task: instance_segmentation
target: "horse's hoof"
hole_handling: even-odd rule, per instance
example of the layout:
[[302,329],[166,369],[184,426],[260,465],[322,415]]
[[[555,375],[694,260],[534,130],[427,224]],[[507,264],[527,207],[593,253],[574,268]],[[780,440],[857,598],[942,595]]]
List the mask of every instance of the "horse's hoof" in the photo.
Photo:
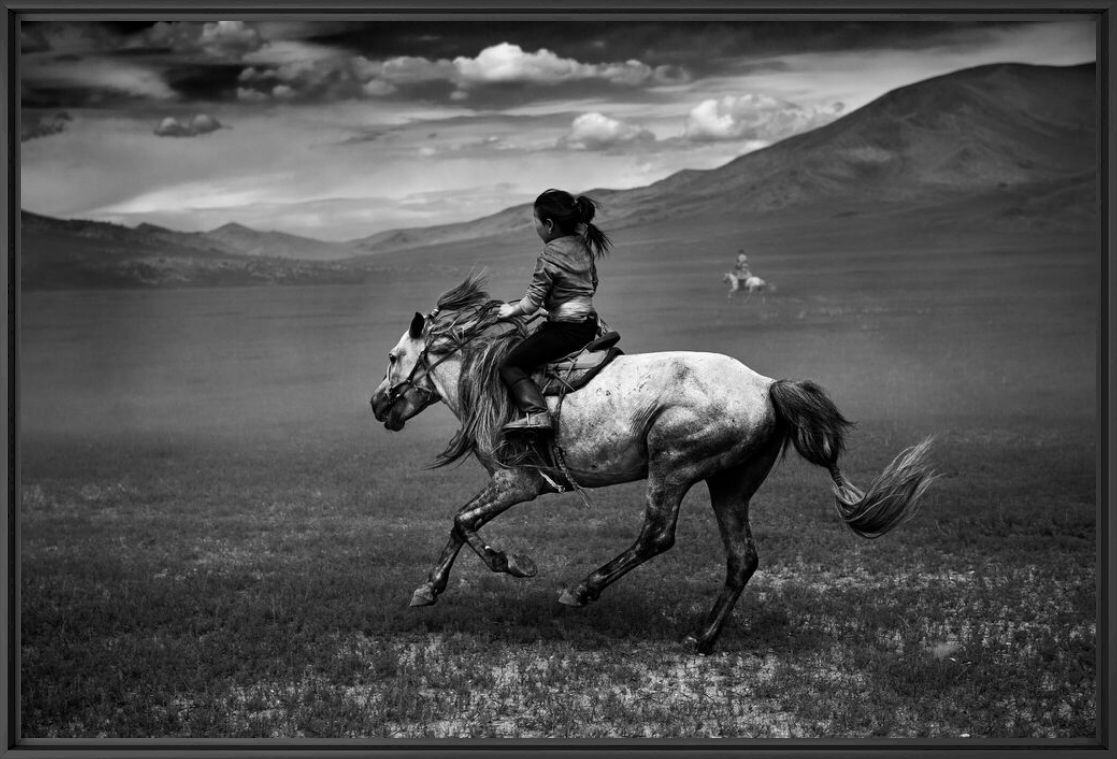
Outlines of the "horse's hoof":
[[511,575],[518,578],[528,578],[536,576],[537,572],[537,567],[531,559],[525,556],[513,554],[508,557],[506,572]]
[[683,646],[691,652],[697,655],[706,656],[712,652],[713,646],[712,642],[703,644],[697,635],[689,634],[683,638],[682,642]]
[[427,606],[435,604],[436,600],[436,596],[430,586],[424,585],[414,591],[409,606],[414,607]]
[[585,605],[585,601],[579,596],[574,594],[568,589],[564,589],[558,599],[560,604],[572,607],[581,607]]

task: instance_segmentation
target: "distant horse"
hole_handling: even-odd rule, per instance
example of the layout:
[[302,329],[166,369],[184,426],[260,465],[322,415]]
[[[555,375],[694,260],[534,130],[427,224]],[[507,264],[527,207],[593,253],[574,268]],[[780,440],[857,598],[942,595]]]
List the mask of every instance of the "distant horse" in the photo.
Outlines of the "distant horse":
[[[673,546],[680,505],[687,491],[699,481],[706,481],[728,561],[724,585],[707,617],[686,641],[698,654],[711,651],[727,618],[759,562],[748,520],[749,501],[784,450],[792,445],[809,462],[827,468],[833,481],[838,515],[857,534],[870,539],[884,534],[911,515],[916,503],[933,477],[925,461],[931,443],[930,438],[898,455],[863,493],[846,480],[837,467],[848,423],[820,387],[809,381],[771,380],[724,355],[691,351],[619,355],[585,387],[562,398],[554,444],[564,455],[565,466],[548,464],[528,441],[504,438],[501,426],[516,413],[497,371],[503,355],[526,334],[525,321],[498,321],[499,302],[483,291],[484,278],[473,276],[441,296],[428,316],[416,312],[408,329],[389,353],[387,371],[369,401],[376,419],[393,431],[437,401],[444,402],[462,425],[435,463],[442,466],[472,453],[491,475],[489,485],[456,512],[448,542],[425,582],[412,593],[411,606],[431,605],[446,588],[451,567],[462,546],[467,544],[491,570],[524,578],[537,574],[531,558],[498,550],[485,543],[478,529],[512,506],[561,489],[563,479],[589,488],[647,479],[643,529],[630,547],[560,595],[560,603],[578,607],[597,599],[606,587],[642,563]],[[555,412],[560,400],[552,396],[549,407]]]
[[743,286],[749,296],[758,291],[775,290],[765,280],[755,275],[751,275],[743,279],[733,272],[726,272],[723,277],[723,281],[729,283],[730,287],[727,297],[731,299]]

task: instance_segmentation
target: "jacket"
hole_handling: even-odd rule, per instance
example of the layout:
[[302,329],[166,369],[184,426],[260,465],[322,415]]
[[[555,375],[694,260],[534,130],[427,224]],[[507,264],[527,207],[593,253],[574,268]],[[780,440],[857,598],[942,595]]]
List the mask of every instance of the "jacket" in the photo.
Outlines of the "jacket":
[[525,294],[518,305],[521,312],[529,315],[542,307],[548,311],[548,319],[552,321],[579,321],[593,314],[592,298],[596,291],[598,283],[595,261],[592,253],[581,236],[572,235],[555,238],[546,244],[538,257],[531,281]]

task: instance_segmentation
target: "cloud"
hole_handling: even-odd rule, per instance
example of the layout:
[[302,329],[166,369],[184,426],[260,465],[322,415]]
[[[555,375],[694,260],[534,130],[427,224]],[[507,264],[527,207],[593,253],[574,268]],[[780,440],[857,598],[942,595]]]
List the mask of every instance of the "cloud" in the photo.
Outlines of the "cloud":
[[50,45],[42,30],[34,26],[30,27],[23,25],[20,31],[20,50],[21,54],[28,54],[49,51]]
[[367,95],[371,97],[379,97],[389,95],[397,91],[398,87],[386,81],[374,79],[366,83],[362,87],[362,91]]
[[[450,97],[455,100],[467,99],[470,91],[486,86],[511,84],[554,85],[575,81],[596,80],[628,86],[679,81],[682,75],[673,67],[652,68],[636,60],[597,64],[586,64],[570,58],[563,58],[546,49],[529,52],[514,44],[504,42],[483,49],[475,57],[459,56],[452,59],[432,59],[420,56],[396,56],[378,62],[359,56],[342,61],[335,60],[329,65],[339,78],[357,80],[366,96],[380,96],[393,94],[403,87],[440,82],[456,87]],[[276,76],[284,76],[277,69]]]
[[695,142],[742,139],[775,142],[797,133],[812,129],[836,119],[845,108],[839,101],[824,107],[807,108],[765,95],[747,94],[740,96],[729,95],[704,101],[690,111],[684,129],[684,137]]
[[378,64],[360,58],[360,71],[367,78],[376,78],[395,85],[415,84],[434,81],[451,81],[455,78],[456,69],[452,63],[446,60],[432,61],[422,57],[412,56],[397,56]]
[[533,53],[525,52],[519,45],[504,42],[484,49],[474,58],[458,57],[452,62],[462,81],[466,83],[521,82],[547,84],[576,80],[598,78],[625,83],[636,83],[648,80],[652,73],[651,68],[635,60],[624,63],[592,64],[581,63],[573,59],[563,58],[544,48]]
[[505,42],[484,48],[475,57],[459,56],[452,59],[405,55],[373,60],[361,55],[353,56],[339,49],[302,41],[276,41],[267,43],[243,56],[242,61],[252,65],[240,74],[241,100],[254,100],[276,96],[276,86],[286,97],[307,100],[321,100],[387,96],[397,93],[401,88],[440,83],[447,85],[451,99],[466,99],[470,91],[486,86],[513,84],[552,85],[577,81],[596,80],[624,86],[677,82],[686,78],[676,67],[661,66],[654,69],[636,60],[591,64],[559,56],[546,48],[529,53],[517,45]]
[[466,87],[480,84],[509,83],[554,84],[578,80],[599,79],[619,84],[636,85],[649,81],[655,75],[652,68],[636,60],[615,63],[587,64],[573,59],[560,57],[548,49],[542,48],[534,52],[526,52],[519,45],[504,42],[484,49],[475,58],[457,57],[453,61],[459,84]]
[[21,25],[21,53],[39,53],[49,51],[56,54],[71,55],[105,52],[117,49],[123,44],[122,38],[104,25],[86,22],[67,21],[63,22],[26,23]]
[[269,100],[269,94],[252,88],[238,87],[236,91],[237,99],[246,102],[263,102]]
[[299,42],[293,43],[270,44],[244,59],[255,64],[241,72],[239,79],[242,85],[241,99],[256,99],[260,96],[307,100],[323,100],[386,96],[395,93],[402,86],[442,81],[449,82],[457,78],[454,66],[448,61],[433,61],[420,57],[400,56],[381,61],[372,61],[362,56],[351,56],[326,47]]
[[584,150],[600,150],[624,145],[645,144],[656,141],[653,133],[645,128],[608,117],[598,111],[579,115],[573,122],[569,133],[560,140],[560,146]]
[[163,79],[159,73],[130,61],[97,56],[79,58],[67,56],[58,58],[29,59],[25,63],[22,83],[29,91],[48,90],[79,90],[84,92],[83,102],[95,103],[111,96],[118,96],[170,100],[177,99],[178,95]]
[[146,45],[169,48],[177,52],[203,52],[210,56],[225,59],[239,59],[263,46],[263,40],[255,27],[242,21],[199,22],[158,22],[139,37],[140,42]]
[[374,93],[366,91],[366,81],[371,78],[364,74],[365,63],[362,58],[342,55],[319,46],[306,46],[301,43],[286,43],[281,46],[260,51],[262,55],[248,56],[246,60],[264,61],[243,70],[238,77],[239,84],[238,97],[242,100],[258,100],[268,98],[288,100],[321,100],[355,98]]
[[21,126],[21,142],[33,139],[44,137],[61,133],[66,130],[72,118],[67,112],[61,111],[54,114],[42,115],[38,119],[25,121]]
[[213,132],[224,127],[217,119],[207,114],[201,113],[182,121],[173,117],[165,117],[154,130],[154,134],[161,137],[193,137]]
[[244,55],[242,59],[245,63],[267,66],[279,66],[287,64],[304,64],[317,61],[342,61],[348,57],[347,53],[331,47],[298,40],[277,40],[271,41]]
[[223,57],[238,56],[257,49],[261,46],[262,42],[259,34],[255,29],[241,21],[223,21],[204,23],[198,43],[202,50],[212,55]]

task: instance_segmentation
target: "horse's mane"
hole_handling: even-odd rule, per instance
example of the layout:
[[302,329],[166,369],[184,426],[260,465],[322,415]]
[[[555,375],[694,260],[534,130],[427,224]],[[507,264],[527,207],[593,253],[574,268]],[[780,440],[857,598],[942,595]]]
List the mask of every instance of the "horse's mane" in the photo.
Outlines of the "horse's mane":
[[461,357],[461,371],[458,385],[461,427],[434,461],[433,467],[445,466],[471,454],[490,459],[499,465],[514,466],[524,461],[530,452],[528,447],[506,440],[501,429],[516,413],[508,391],[499,374],[499,367],[505,356],[528,333],[523,320],[499,320],[497,314],[502,301],[492,299],[485,290],[485,274],[470,274],[461,284],[442,294],[436,302],[435,321],[428,338],[431,354],[437,354],[457,350]]

